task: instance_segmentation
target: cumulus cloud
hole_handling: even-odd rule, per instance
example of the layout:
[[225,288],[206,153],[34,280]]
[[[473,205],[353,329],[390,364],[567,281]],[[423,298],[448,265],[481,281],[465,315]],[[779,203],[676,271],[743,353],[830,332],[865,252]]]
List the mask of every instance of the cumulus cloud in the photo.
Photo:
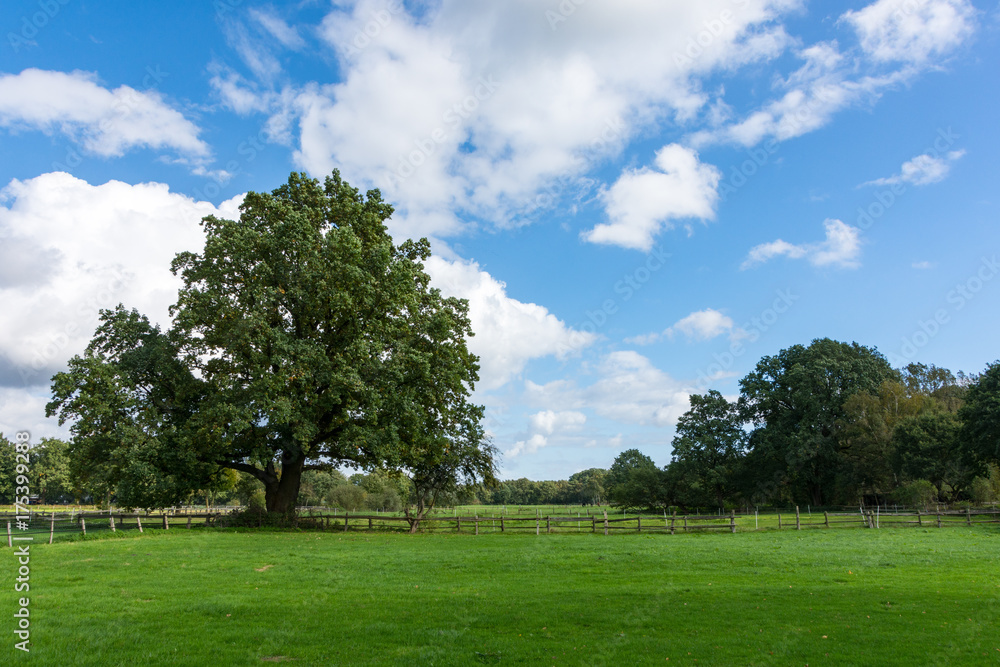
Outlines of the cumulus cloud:
[[926,185],[938,182],[944,179],[950,171],[952,164],[965,154],[964,150],[947,152],[943,157],[929,154],[921,154],[903,163],[899,173],[890,177],[882,178],[864,183],[862,186],[907,183],[914,185]]
[[[500,5],[446,0],[418,16],[374,0],[338,3],[323,21],[320,35],[335,50],[344,74],[338,85],[309,85],[298,95],[296,111],[300,126],[297,162],[313,173],[325,173],[338,166],[352,182],[376,186],[399,204],[396,232],[439,236],[459,232],[470,215],[499,226],[522,224],[547,204],[539,203],[538,194],[560,179],[582,175],[601,160],[616,153],[636,131],[662,121],[689,121],[707,101],[698,78],[712,71],[779,56],[791,41],[776,20],[798,4],[791,0],[707,0],[697,3],[573,4],[572,16],[554,27],[534,0],[511,0]],[[650,211],[622,212],[630,225],[658,226],[674,213],[670,205],[650,200]],[[646,232],[629,227],[632,244],[642,244]],[[678,216],[703,215],[704,205]]]
[[585,348],[597,340],[595,334],[572,329],[540,305],[521,302],[508,296],[505,284],[479,268],[475,263],[432,256],[425,265],[434,286],[439,287],[444,295],[469,299],[469,314],[475,336],[468,343],[470,350],[480,357],[480,388],[489,390],[501,386],[520,374],[530,360],[552,355],[564,356],[567,350]]
[[690,388],[654,366],[648,358],[633,351],[617,351],[606,355],[596,369],[597,380],[584,388],[569,380],[557,380],[541,385],[526,380],[525,396],[531,401],[554,410],[575,410],[589,409],[598,415],[621,423],[660,426],[675,425],[678,418],[689,408]]
[[530,435],[524,439],[516,441],[512,447],[505,452],[506,456],[513,458],[523,454],[533,454],[543,447],[549,445],[549,438],[562,432],[570,432],[578,430],[586,421],[586,417],[583,413],[575,411],[565,411],[557,412],[550,410],[545,410],[529,416]]
[[783,256],[793,259],[805,258],[813,265],[818,267],[831,266],[839,268],[857,268],[860,264],[860,230],[835,219],[829,219],[824,222],[826,237],[824,241],[817,243],[795,245],[780,239],[775,241],[758,245],[751,249],[746,259],[741,266],[743,270],[768,261],[773,258]]
[[715,205],[718,199],[717,186],[722,173],[713,166],[701,163],[695,150],[671,143],[658,151],[654,162],[656,169],[645,168],[625,171],[602,197],[610,222],[598,225],[582,235],[587,241],[643,250],[652,248],[655,235],[665,226],[669,227],[673,220],[688,218],[711,219],[715,214]]
[[296,28],[291,26],[272,11],[253,8],[249,12],[251,18],[261,26],[264,30],[285,47],[294,50],[301,50],[307,45]]
[[0,386],[21,387],[47,384],[52,374],[62,369],[69,358],[82,352],[97,326],[99,310],[121,304],[138,309],[163,326],[169,324],[168,308],[175,300],[180,281],[171,274],[168,266],[176,253],[185,250],[199,251],[204,242],[199,219],[211,214],[235,217],[238,200],[229,200],[218,207],[171,192],[166,185],[155,183],[130,184],[114,181],[95,186],[65,173],[55,172],[24,181],[14,180],[0,192],[0,265],[20,266],[25,271],[0,273],[0,300],[19,317],[0,320]]
[[856,30],[862,48],[868,56],[877,61],[892,62],[923,63],[931,57],[944,55],[963,42],[973,31],[975,8],[966,0],[880,0],[857,11],[848,11],[841,18]]
[[134,148],[171,149],[185,159],[202,162],[210,155],[209,147],[199,137],[199,128],[166,103],[157,91],[139,91],[124,85],[110,91],[98,84],[96,74],[78,71],[68,73],[28,68],[19,74],[0,74],[0,126],[14,132],[27,129],[65,135],[91,153],[105,157],[117,157]]
[[643,334],[623,340],[627,343],[641,345],[646,345],[654,343],[666,337],[671,339],[678,333],[683,334],[688,340],[699,341],[709,340],[718,336],[727,334],[734,339],[743,337],[743,331],[737,327],[731,318],[712,308],[708,308],[703,310],[694,312],[681,319],[660,333]]

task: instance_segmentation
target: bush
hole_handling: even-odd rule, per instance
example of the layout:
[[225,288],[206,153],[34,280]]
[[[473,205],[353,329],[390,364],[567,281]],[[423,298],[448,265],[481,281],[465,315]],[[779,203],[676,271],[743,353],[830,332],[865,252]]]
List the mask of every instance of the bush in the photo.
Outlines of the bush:
[[392,489],[385,489],[381,492],[376,494],[368,494],[365,503],[368,509],[392,512],[399,511],[402,507],[402,502],[397,492]]
[[331,504],[342,508],[347,511],[355,511],[364,506],[368,494],[361,488],[352,484],[343,484],[335,487],[330,491],[328,497]]
[[891,494],[894,500],[905,505],[915,507],[928,507],[937,501],[938,495],[938,491],[934,484],[927,480],[916,480],[898,488]]

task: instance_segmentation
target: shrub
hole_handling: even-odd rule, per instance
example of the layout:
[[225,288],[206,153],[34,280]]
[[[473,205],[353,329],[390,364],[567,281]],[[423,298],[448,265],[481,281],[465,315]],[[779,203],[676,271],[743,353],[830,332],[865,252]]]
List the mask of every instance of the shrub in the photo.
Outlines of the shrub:
[[938,497],[938,491],[934,484],[927,480],[916,480],[898,488],[892,493],[892,497],[898,502],[905,505],[916,507],[928,507],[936,501]]

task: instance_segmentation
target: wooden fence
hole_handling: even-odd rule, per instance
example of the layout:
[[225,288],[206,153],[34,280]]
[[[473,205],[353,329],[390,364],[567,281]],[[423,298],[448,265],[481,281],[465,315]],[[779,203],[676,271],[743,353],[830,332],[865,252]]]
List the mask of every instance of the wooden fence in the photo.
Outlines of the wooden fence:
[[[776,513],[777,524],[773,525],[774,515],[756,516],[731,512],[727,515],[662,515],[608,516],[606,512],[584,516],[512,516],[508,515],[430,516],[420,519],[420,532],[496,533],[517,532],[553,533],[584,532],[608,534],[613,531],[680,533],[715,530],[734,533],[758,530],[857,527],[875,529],[897,527],[950,527],[1000,523],[1000,510],[957,510],[930,512],[915,511],[884,514],[875,510],[860,510],[853,512],[825,512],[802,516],[796,507],[795,512]],[[50,544],[59,536],[103,532],[163,530],[225,524],[226,511],[172,511],[155,514],[138,512],[32,512],[27,519],[8,513],[0,513],[0,521],[6,524],[8,546],[12,546],[16,537],[31,537],[36,543],[47,539]],[[407,517],[385,514],[330,513],[308,510],[297,517],[302,527],[327,531],[373,530],[408,531],[410,526]],[[759,518],[765,519],[765,526],[760,526]]]

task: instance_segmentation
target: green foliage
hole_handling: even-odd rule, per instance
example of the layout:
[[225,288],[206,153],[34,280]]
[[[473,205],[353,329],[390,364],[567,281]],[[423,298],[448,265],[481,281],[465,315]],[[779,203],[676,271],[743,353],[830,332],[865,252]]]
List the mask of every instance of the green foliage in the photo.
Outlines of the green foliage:
[[329,492],[328,497],[330,501],[333,505],[344,509],[348,511],[355,511],[365,506],[368,494],[361,487],[351,484],[343,484],[335,487]]
[[0,502],[7,504],[12,503],[14,498],[16,470],[16,453],[14,443],[6,439],[2,433],[0,433]]
[[705,395],[694,394],[690,398],[691,408],[679,419],[673,444],[673,456],[666,473],[670,484],[670,500],[675,504],[687,506],[723,506],[726,500],[737,497],[736,476],[744,454],[747,436],[742,427],[737,406],[728,402],[718,391],[711,390]]
[[963,421],[963,438],[977,459],[985,463],[1000,463],[1000,360],[988,365],[986,371],[969,386],[965,403],[959,413]]
[[170,267],[184,282],[172,311],[174,327],[164,334],[136,311],[104,311],[101,326],[84,356],[71,359],[69,371],[56,375],[48,413],[73,423],[72,462],[80,478],[101,492],[110,490],[124,506],[163,507],[209,485],[221,466],[253,475],[264,484],[268,510],[283,513],[293,510],[305,470],[347,466],[404,470],[414,479],[418,504],[432,506],[438,492],[481,480],[494,481],[494,451],[481,428],[482,409],[467,400],[477,378],[478,360],[467,349],[466,338],[472,335],[465,300],[445,298],[431,286],[422,264],[431,254],[426,239],[394,245],[383,224],[393,211],[376,189],[362,196],[335,173],[322,184],[299,173],[271,193],[247,193],[238,222],[208,216],[202,222],[206,237],[203,253],[180,252]]
[[930,480],[937,488],[941,498],[947,501],[952,493],[966,488],[979,469],[962,448],[960,435],[962,424],[956,414],[945,412],[926,412],[916,416],[905,417],[897,425],[893,434],[897,467],[901,475],[911,479],[923,477]]
[[923,508],[928,508],[938,500],[938,488],[930,481],[923,479],[919,479],[914,481],[907,483],[897,488],[892,492],[891,496],[896,502],[910,507]]
[[748,463],[756,473],[749,495],[779,496],[784,486],[795,496],[818,506],[833,500],[840,453],[837,425],[845,418],[844,404],[850,396],[859,392],[875,393],[886,380],[897,379],[897,374],[878,351],[853,343],[849,344],[826,339],[816,339],[807,347],[796,345],[761,359],[753,371],[741,380],[740,408],[743,419],[755,427],[750,437]]
[[71,478],[69,451],[69,445],[64,441],[52,438],[43,438],[31,451],[31,464],[32,490],[39,495],[39,502],[43,504],[52,503],[62,499],[72,500],[80,495],[75,488]]
[[628,449],[617,456],[607,475],[607,494],[610,502],[619,507],[638,509],[653,508],[662,504],[662,473],[651,459],[636,449]]

